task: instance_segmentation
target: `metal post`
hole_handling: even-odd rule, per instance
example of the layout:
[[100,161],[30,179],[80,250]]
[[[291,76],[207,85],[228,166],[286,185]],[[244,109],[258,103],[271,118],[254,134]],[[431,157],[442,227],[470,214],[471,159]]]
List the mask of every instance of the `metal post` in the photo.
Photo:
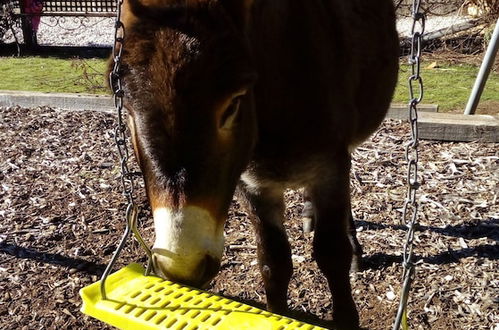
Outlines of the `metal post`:
[[479,72],[465,110],[464,114],[467,115],[474,114],[478,105],[479,101],[487,80],[494,62],[496,54],[499,48],[499,18],[496,23],[494,31],[485,55]]

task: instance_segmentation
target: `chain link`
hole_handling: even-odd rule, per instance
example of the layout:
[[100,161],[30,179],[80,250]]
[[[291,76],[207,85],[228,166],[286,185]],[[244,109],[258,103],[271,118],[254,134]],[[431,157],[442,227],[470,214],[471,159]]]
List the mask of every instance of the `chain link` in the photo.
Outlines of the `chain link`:
[[126,127],[124,120],[123,105],[124,107],[124,92],[120,75],[120,70],[124,39],[125,37],[125,29],[123,24],[121,21],[121,11],[123,0],[118,0],[117,7],[117,18],[115,24],[115,32],[113,49],[112,53],[113,59],[113,68],[109,75],[109,79],[110,87],[113,92],[114,104],[117,111],[118,121],[115,130],[115,140],[120,159],[121,173],[121,180],[123,191],[129,205],[135,206],[134,195],[134,178],[128,167],[129,155],[127,146]]
[[418,179],[418,163],[419,159],[418,148],[419,143],[418,128],[418,115],[417,106],[422,101],[424,94],[423,80],[421,76],[421,61],[423,37],[425,29],[425,15],[421,10],[421,0],[413,0],[412,11],[413,22],[411,30],[411,49],[409,57],[409,63],[411,66],[411,75],[408,80],[410,101],[408,106],[409,110],[409,119],[411,131],[411,136],[405,150],[405,158],[407,162],[407,193],[403,208],[402,222],[407,226],[406,241],[404,242],[403,255],[403,285],[401,291],[401,295],[400,302],[394,325],[392,330],[399,330],[401,325],[403,329],[408,329],[407,320],[407,303],[412,281],[413,281],[415,272],[415,266],[413,262],[413,246],[418,219],[418,211],[419,205],[417,199],[417,191],[420,187],[420,183]]
[[121,19],[123,0],[117,0],[117,8],[113,49],[112,51],[113,67],[109,75],[109,81],[110,87],[113,92],[114,103],[117,113],[117,123],[115,129],[115,140],[120,160],[120,165],[121,173],[120,178],[122,185],[123,193],[127,199],[126,214],[126,228],[118,246],[113,255],[102,276],[100,288],[102,298],[107,299],[105,287],[106,280],[131,233],[133,233],[135,237],[148,256],[148,265],[146,275],[149,273],[151,266],[151,251],[142,238],[137,228],[138,208],[134,198],[135,185],[134,176],[140,176],[140,173],[130,171],[129,166],[129,150],[127,146],[126,124],[124,119],[125,115],[123,110],[124,106],[124,97],[125,95],[120,74],[121,63],[125,38],[125,27]]

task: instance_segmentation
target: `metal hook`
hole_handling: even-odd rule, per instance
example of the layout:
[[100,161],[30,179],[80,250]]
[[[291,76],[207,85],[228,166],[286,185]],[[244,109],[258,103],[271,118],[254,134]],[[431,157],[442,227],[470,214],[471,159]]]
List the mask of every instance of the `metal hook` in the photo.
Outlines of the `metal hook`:
[[101,278],[100,289],[102,298],[107,300],[107,296],[105,288],[105,283],[107,278],[111,272],[115,264],[125,245],[127,240],[132,233],[146,253],[148,257],[148,261],[147,268],[145,274],[146,276],[150,274],[152,263],[152,253],[140,234],[137,228],[138,211],[138,207],[134,204],[129,204],[126,211],[126,219],[127,217],[126,227],[123,235],[117,248],[114,252],[112,257],[103,274]]

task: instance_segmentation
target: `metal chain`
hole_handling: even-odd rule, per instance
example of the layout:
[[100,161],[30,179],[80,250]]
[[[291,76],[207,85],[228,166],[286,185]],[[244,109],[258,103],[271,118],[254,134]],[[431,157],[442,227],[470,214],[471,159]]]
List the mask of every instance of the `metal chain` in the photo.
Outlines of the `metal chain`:
[[418,219],[417,213],[419,205],[416,196],[417,191],[420,186],[418,179],[418,163],[419,159],[418,150],[419,141],[418,132],[418,116],[417,107],[423,98],[424,91],[422,78],[420,74],[421,64],[422,45],[425,28],[425,15],[421,10],[421,0],[413,0],[412,11],[413,22],[411,30],[411,49],[409,57],[409,63],[411,66],[411,75],[408,80],[410,100],[409,103],[409,119],[411,130],[411,139],[406,146],[405,153],[405,158],[407,162],[407,193],[403,208],[402,222],[407,226],[406,240],[404,244],[403,257],[403,286],[401,290],[401,297],[394,325],[392,330],[399,330],[401,325],[403,329],[408,329],[407,320],[407,306],[408,298],[415,271],[415,266],[413,262],[413,245]]
[[113,91],[114,103],[117,113],[118,120],[115,129],[115,139],[120,159],[121,175],[120,177],[123,189],[123,193],[127,199],[126,216],[126,228],[118,246],[104,272],[101,279],[100,289],[102,298],[107,299],[105,287],[105,282],[131,233],[133,234],[148,256],[148,265],[146,273],[148,275],[151,264],[151,251],[142,238],[137,228],[138,207],[134,199],[135,184],[134,179],[137,173],[131,172],[128,166],[129,160],[129,153],[127,145],[126,126],[124,118],[124,97],[125,95],[120,74],[120,70],[125,37],[125,27],[121,19],[122,8],[123,0],[117,0],[117,11],[116,16],[114,41],[112,53],[114,66],[109,75],[109,79],[110,87]]

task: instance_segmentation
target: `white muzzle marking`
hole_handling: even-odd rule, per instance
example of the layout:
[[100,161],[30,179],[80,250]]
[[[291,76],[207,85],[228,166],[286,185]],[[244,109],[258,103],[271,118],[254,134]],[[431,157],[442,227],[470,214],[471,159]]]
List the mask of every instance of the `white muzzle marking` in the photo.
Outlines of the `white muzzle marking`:
[[188,206],[176,212],[172,212],[169,208],[156,208],[153,213],[156,237],[153,249],[154,256],[161,269],[166,270],[168,274],[178,279],[196,279],[199,275],[194,273],[200,262],[208,255],[220,260],[222,256],[224,245],[224,241],[223,226],[218,224],[216,220],[210,214],[207,210],[194,206]]

